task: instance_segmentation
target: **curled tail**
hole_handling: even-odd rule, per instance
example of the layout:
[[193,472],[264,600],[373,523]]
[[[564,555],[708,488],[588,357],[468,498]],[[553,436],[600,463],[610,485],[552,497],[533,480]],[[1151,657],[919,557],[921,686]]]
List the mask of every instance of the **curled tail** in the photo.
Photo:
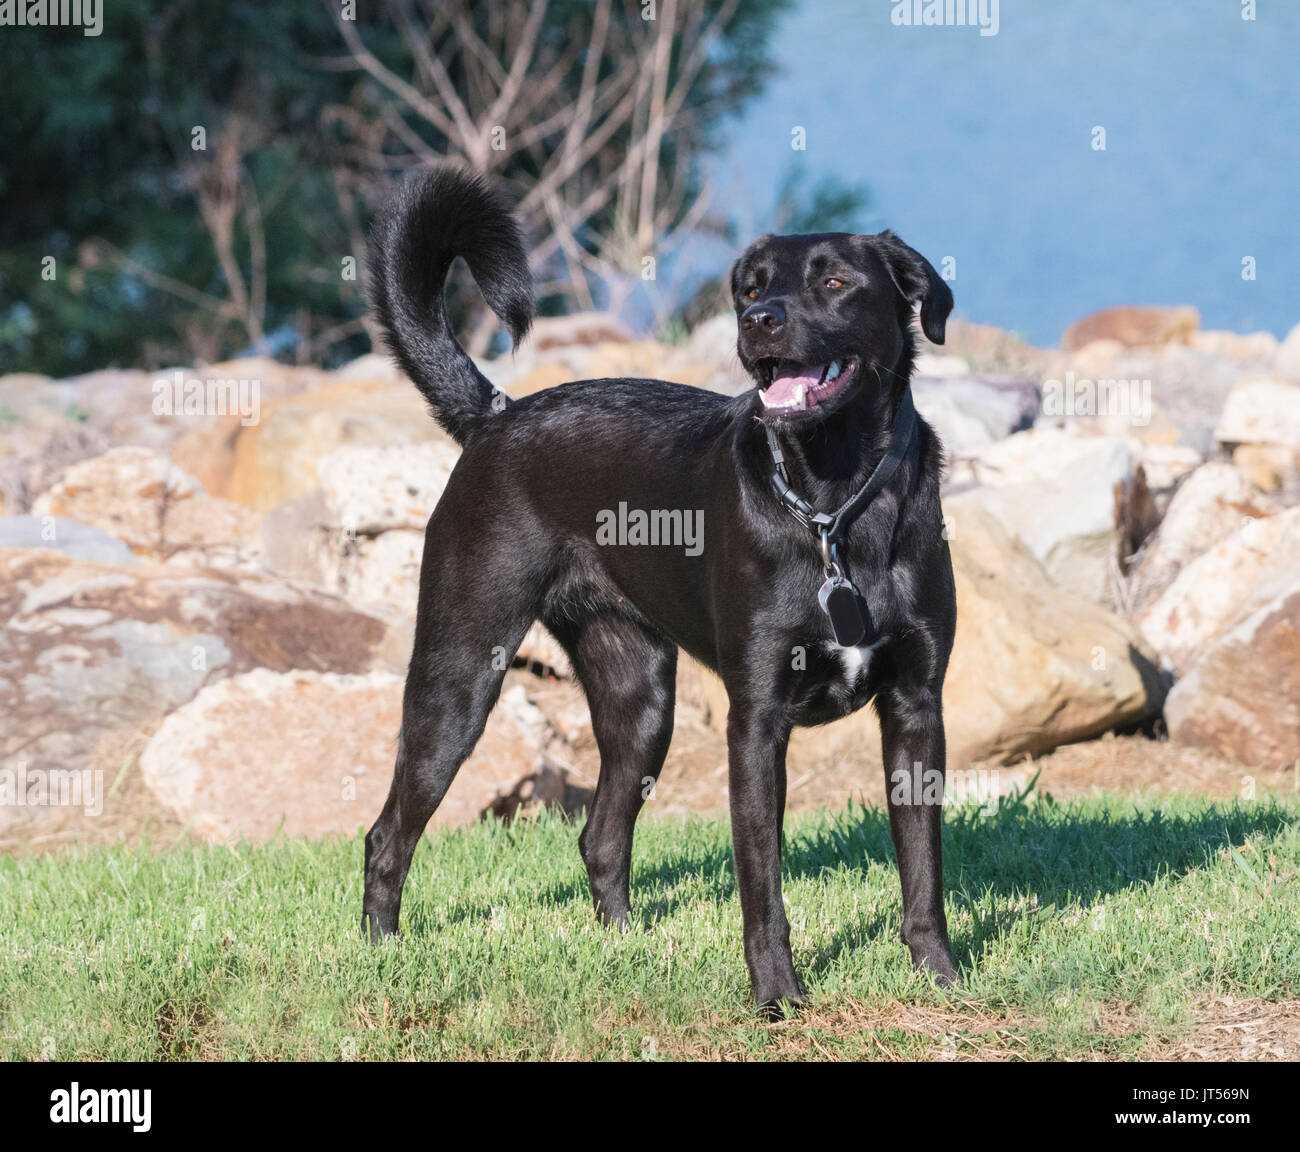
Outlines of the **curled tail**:
[[534,309],[532,281],[518,227],[499,193],[481,177],[456,166],[440,165],[420,171],[405,181],[376,221],[369,240],[370,296],[391,353],[427,400],[437,421],[461,444],[491,411],[495,390],[455,338],[448,325],[443,300],[444,279],[455,256],[464,257],[489,306],[510,331],[516,347],[530,327]]

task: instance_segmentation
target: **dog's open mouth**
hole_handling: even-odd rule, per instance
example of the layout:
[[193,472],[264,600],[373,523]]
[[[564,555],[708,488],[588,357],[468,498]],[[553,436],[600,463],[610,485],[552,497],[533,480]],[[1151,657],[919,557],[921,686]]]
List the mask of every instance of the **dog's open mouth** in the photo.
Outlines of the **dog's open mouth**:
[[823,407],[847,389],[856,374],[858,362],[854,356],[817,366],[803,365],[787,360],[767,360],[760,363],[760,371],[769,382],[766,388],[760,390],[760,397],[766,410],[786,412],[807,412]]

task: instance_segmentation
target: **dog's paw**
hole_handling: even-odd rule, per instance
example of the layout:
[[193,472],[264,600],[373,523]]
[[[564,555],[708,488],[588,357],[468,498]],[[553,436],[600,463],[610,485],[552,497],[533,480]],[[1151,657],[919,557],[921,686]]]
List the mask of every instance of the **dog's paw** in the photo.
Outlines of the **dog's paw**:
[[946,948],[935,948],[923,951],[919,949],[912,949],[912,961],[915,969],[929,974],[940,988],[949,989],[961,985],[961,976],[951,952]]
[[785,995],[759,1000],[757,1010],[760,1017],[764,1022],[775,1023],[790,1019],[797,1015],[807,1001],[802,993],[796,996]]

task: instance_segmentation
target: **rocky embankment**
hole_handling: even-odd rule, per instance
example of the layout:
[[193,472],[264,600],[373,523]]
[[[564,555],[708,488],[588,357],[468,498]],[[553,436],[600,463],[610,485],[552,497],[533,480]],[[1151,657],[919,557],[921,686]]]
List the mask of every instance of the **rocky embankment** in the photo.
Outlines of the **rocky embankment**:
[[[33,376],[0,377],[0,846],[47,846],[76,838],[178,832],[214,839],[351,832],[375,818],[391,777],[425,525],[459,453],[427,415],[420,397],[382,356],[367,356],[333,373],[250,359],[174,373],[107,371],[61,382]],[[914,387],[918,409],[938,428],[950,453],[945,508],[958,589],[959,628],[945,695],[951,769],[1014,767],[1064,746],[1062,777],[1086,787],[1088,749],[1113,768],[1094,781],[1134,788],[1179,786],[1178,763],[1194,764],[1191,783],[1224,791],[1283,785],[1300,754],[1300,327],[1287,338],[1200,331],[1188,310],[1119,310],[1086,319],[1054,350],[1034,349],[997,330],[955,323],[948,347],[927,349]],[[599,764],[586,707],[557,647],[539,627],[526,641],[482,741],[434,821],[448,825],[543,804],[580,808]],[[734,320],[718,316],[675,347],[635,338],[605,316],[544,321],[522,352],[481,365],[497,385],[518,396],[576,378],[655,375],[730,393],[747,387],[734,356]],[[725,695],[713,675],[683,659],[675,742],[652,806],[663,812],[726,807]],[[792,805],[883,795],[875,717],[869,710],[835,725],[797,733],[790,751]],[[186,381],[256,381],[227,395],[257,402],[221,415],[210,390],[186,412]],[[49,803],[58,773],[81,772],[91,801]]]

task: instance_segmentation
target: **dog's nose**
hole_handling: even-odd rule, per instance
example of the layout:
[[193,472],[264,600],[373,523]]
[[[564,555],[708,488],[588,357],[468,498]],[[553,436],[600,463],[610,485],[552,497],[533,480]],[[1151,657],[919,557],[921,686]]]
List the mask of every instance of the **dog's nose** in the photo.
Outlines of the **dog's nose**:
[[741,314],[741,325],[744,330],[755,333],[774,334],[782,328],[786,321],[786,313],[780,305],[774,302],[765,302],[751,305]]

